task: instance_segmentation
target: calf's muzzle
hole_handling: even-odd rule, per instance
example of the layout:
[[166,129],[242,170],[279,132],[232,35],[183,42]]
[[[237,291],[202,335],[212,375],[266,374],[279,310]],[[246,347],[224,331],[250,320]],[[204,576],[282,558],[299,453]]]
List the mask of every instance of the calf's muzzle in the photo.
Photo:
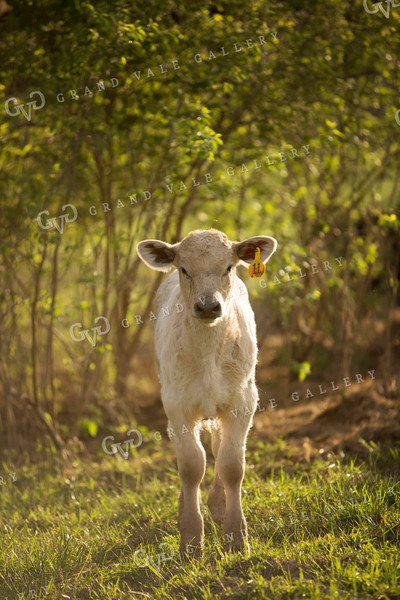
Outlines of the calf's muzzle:
[[222,308],[220,302],[213,297],[206,297],[200,298],[194,305],[194,316],[201,319],[214,320],[222,316]]

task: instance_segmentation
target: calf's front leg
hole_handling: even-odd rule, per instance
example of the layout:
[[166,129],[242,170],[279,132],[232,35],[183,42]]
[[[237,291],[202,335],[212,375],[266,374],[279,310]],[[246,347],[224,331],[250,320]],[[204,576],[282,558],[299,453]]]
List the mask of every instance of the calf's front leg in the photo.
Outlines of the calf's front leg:
[[182,425],[175,426],[171,424],[174,434],[172,438],[177,458],[179,475],[181,480],[181,492],[179,504],[180,551],[183,556],[189,555],[197,557],[202,556],[202,550],[204,531],[203,519],[200,509],[200,484],[204,476],[206,463],[206,454],[200,441],[198,432],[194,432],[194,424],[189,428],[185,425],[182,432]]
[[249,553],[247,526],[241,503],[241,488],[245,470],[245,447],[247,434],[252,422],[252,415],[237,414],[237,418],[230,412],[221,416],[222,434],[221,444],[218,453],[216,466],[217,472],[224,486],[226,502],[226,506],[223,526],[225,546],[236,550],[244,550]]

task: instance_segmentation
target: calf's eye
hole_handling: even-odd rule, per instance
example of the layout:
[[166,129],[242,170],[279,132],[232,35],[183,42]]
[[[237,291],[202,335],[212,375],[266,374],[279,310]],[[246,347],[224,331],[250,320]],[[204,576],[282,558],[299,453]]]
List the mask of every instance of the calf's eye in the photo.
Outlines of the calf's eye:
[[226,271],[226,273],[230,273],[232,269],[232,265],[228,266],[228,267]]
[[190,277],[187,272],[183,267],[181,267],[181,271],[183,275],[189,279],[190,279]]

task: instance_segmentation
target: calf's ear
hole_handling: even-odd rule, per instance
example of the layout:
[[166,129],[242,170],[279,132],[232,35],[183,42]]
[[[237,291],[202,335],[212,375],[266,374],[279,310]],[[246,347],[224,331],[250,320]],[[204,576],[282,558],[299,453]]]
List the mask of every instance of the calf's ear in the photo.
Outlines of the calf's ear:
[[267,236],[255,236],[241,242],[235,242],[234,245],[236,253],[239,259],[239,264],[246,266],[252,263],[255,257],[256,247],[260,248],[261,262],[266,263],[277,248],[277,241],[275,238]]
[[157,240],[143,240],[137,244],[136,249],[138,255],[147,266],[158,271],[167,272],[172,269],[177,250],[179,246],[179,243],[173,245]]

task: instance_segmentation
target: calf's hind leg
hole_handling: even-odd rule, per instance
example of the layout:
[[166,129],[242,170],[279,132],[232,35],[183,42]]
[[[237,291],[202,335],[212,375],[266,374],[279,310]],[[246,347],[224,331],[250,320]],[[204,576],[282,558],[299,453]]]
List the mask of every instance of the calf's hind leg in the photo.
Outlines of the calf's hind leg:
[[215,474],[213,484],[209,492],[207,503],[212,517],[215,522],[222,522],[224,518],[226,505],[224,485],[217,471],[217,459],[221,441],[221,432],[219,427],[213,427],[211,434],[212,451],[215,459]]

